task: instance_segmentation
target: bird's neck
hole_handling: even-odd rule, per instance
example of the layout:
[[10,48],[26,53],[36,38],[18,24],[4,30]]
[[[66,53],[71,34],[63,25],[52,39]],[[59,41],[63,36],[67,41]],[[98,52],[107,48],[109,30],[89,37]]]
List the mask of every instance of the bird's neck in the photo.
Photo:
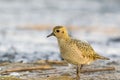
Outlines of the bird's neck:
[[69,42],[71,39],[70,37],[67,37],[63,38],[57,39],[60,46],[61,46]]
[[68,35],[64,36],[60,38],[57,38],[59,42],[61,40],[65,41],[68,41],[72,38]]

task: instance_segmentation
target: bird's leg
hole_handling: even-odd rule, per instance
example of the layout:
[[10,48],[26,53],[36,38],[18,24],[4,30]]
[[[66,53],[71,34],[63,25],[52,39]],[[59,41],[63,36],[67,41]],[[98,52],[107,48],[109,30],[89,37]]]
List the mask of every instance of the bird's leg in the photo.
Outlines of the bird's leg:
[[80,67],[80,72],[83,67],[83,64],[81,64]]
[[78,64],[77,66],[76,71],[76,80],[80,80],[80,71],[79,73],[80,69]]
[[83,66],[84,65],[77,65],[76,74],[77,75],[76,80],[80,80],[80,72]]

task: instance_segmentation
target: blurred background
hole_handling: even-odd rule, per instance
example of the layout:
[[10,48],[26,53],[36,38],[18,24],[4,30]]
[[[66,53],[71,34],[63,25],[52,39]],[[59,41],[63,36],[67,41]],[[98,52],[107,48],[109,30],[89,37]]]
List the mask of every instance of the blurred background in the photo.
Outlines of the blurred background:
[[29,62],[42,59],[57,60],[61,60],[56,38],[52,37],[50,38],[46,38],[47,35],[52,32],[52,28],[57,25],[62,25],[67,27],[69,31],[70,34],[75,38],[88,41],[99,54],[109,57],[112,59],[115,59],[120,57],[120,8],[120,0],[0,0],[0,62],[6,61],[15,62],[23,61],[24,62]]

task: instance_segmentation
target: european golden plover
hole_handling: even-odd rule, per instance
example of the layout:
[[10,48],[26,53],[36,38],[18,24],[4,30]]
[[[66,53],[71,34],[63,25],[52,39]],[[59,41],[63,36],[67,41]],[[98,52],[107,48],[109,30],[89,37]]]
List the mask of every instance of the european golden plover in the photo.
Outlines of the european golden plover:
[[89,43],[84,41],[71,38],[68,33],[65,27],[61,26],[57,26],[53,28],[53,32],[49,35],[46,37],[55,36],[57,38],[61,54],[62,58],[65,60],[69,63],[73,64],[77,66],[76,71],[76,80],[79,80],[80,78],[80,71],[83,65],[85,64],[89,64],[94,61],[100,59],[104,60],[108,60],[110,59],[103,56],[100,56],[100,55],[96,53]]

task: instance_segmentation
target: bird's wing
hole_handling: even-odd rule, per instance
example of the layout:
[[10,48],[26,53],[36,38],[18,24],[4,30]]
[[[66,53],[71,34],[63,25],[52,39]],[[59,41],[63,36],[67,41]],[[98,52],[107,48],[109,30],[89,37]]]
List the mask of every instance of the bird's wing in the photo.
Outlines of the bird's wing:
[[82,52],[82,56],[88,58],[95,60],[93,59],[98,59],[109,60],[109,58],[102,56],[96,53],[92,47],[88,42],[74,39],[75,40],[73,40],[76,45],[81,52]]
[[90,44],[88,42],[74,39],[74,42],[78,48],[82,53],[82,55],[83,57],[95,59],[97,55],[98,57],[98,55],[94,50]]

